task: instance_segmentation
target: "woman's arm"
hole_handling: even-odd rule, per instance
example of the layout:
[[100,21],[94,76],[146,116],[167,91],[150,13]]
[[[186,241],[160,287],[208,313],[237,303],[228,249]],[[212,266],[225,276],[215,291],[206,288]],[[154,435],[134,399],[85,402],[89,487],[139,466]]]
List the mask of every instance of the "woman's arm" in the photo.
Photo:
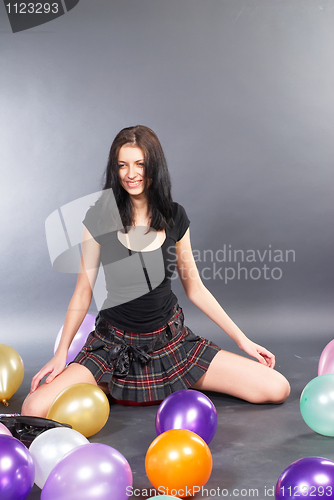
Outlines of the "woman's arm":
[[81,263],[76,285],[73,295],[69,304],[59,345],[57,349],[56,353],[66,353],[67,357],[68,350],[72,341],[88,311],[91,301],[94,287],[100,263],[100,245],[93,238],[85,226],[84,226],[82,241]]
[[70,301],[67,311],[60,341],[54,356],[32,379],[31,392],[35,391],[43,377],[49,373],[51,373],[46,380],[47,384],[51,381],[64,370],[69,348],[73,339],[86,315],[90,305],[100,262],[100,246],[92,237],[86,227],[84,226],[82,242],[81,263],[75,290]]
[[257,359],[261,363],[273,368],[275,363],[275,359],[274,355],[262,347],[249,340],[222,308],[218,302],[210,292],[204,285],[199,275],[196,264],[193,257],[190,240],[189,227],[185,234],[175,245],[177,261],[177,270],[183,287],[188,298],[202,311],[234,340],[241,349]]

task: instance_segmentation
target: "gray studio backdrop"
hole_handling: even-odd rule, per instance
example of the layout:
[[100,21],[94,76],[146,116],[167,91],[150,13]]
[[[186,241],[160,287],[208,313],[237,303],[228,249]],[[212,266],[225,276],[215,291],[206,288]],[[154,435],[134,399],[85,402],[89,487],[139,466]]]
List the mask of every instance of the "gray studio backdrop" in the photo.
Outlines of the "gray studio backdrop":
[[[60,206],[100,189],[111,141],[121,128],[137,124],[147,125],[157,133],[165,151],[172,178],[174,199],[184,206],[191,221],[192,244],[203,282],[246,334],[267,346],[271,339],[286,341],[293,338],[323,337],[329,341],[333,334],[333,173],[334,1],[291,0],[81,0],[73,10],[51,22],[13,35],[2,2],[0,6],[1,108],[1,319],[0,342],[17,346],[22,342],[36,347],[41,342],[51,350],[76,283],[75,275],[57,273],[51,266],[44,230],[45,219]],[[186,323],[195,331],[225,346],[225,334],[188,301],[178,280],[172,284],[186,315]],[[90,312],[97,313],[93,303]]]

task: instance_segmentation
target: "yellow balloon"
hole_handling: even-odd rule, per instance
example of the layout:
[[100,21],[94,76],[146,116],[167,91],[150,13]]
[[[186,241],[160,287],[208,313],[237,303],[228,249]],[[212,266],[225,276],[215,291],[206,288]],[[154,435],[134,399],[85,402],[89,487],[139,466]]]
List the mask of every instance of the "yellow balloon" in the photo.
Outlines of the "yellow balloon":
[[66,388],[59,394],[52,404],[46,418],[62,423],[70,424],[72,428],[87,437],[91,436],[99,431],[104,426],[108,419],[110,410],[109,402],[106,395],[99,387],[86,383],[77,383]]
[[9,346],[4,344],[0,344],[0,400],[5,404],[3,405],[8,406],[7,400],[11,398],[15,392],[19,389],[24,377],[24,368],[22,359],[16,350]]

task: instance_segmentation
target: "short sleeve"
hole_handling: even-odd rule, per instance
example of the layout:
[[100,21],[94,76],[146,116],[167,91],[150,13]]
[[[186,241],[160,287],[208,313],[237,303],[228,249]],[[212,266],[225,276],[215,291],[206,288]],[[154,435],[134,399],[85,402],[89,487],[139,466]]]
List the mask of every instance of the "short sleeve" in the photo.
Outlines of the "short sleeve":
[[101,232],[99,228],[100,212],[99,206],[100,205],[96,204],[92,206],[87,210],[85,217],[82,222],[89,232],[98,243],[101,244],[100,240]]
[[182,206],[177,203],[175,203],[176,207],[175,223],[176,235],[176,241],[178,241],[183,237],[189,226],[190,222],[190,221],[183,206]]

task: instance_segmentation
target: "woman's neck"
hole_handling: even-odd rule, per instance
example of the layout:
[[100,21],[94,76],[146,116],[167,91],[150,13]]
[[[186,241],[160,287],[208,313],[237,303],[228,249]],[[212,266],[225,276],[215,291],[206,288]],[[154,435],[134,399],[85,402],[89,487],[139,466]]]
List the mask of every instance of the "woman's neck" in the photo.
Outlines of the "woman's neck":
[[149,224],[148,204],[145,196],[140,195],[138,198],[134,196],[132,196],[132,201],[134,209],[134,216],[135,224],[138,226],[148,226]]

